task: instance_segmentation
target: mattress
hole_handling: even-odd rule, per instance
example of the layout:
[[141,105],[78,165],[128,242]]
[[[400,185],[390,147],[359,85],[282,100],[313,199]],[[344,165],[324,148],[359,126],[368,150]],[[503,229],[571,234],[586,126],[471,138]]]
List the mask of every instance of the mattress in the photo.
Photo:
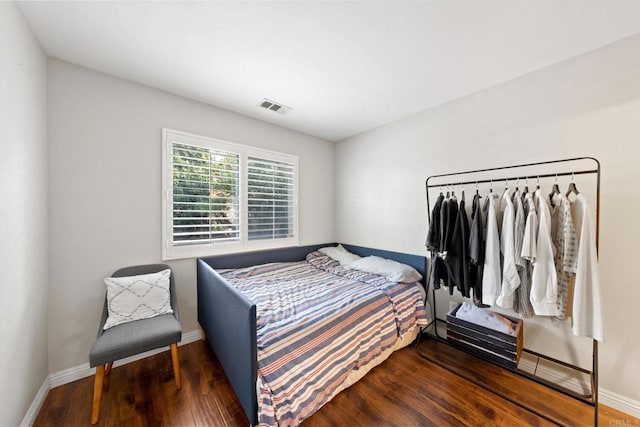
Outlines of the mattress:
[[421,284],[400,284],[391,282],[381,276],[342,268],[338,262],[318,252],[311,252],[303,262],[277,263],[219,272],[227,281],[255,303],[257,312],[258,418],[260,425],[297,425],[312,414],[335,395],[386,357],[395,349],[414,337],[419,326],[427,323]]

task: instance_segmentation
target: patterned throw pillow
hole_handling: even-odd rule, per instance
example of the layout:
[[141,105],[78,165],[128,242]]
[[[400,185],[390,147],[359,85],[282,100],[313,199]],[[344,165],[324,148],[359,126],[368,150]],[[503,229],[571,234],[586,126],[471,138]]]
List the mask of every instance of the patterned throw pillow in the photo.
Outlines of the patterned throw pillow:
[[167,269],[156,273],[124,277],[109,277],[104,279],[107,289],[107,295],[108,317],[104,326],[104,330],[123,323],[173,313],[170,302],[170,278],[171,270]]

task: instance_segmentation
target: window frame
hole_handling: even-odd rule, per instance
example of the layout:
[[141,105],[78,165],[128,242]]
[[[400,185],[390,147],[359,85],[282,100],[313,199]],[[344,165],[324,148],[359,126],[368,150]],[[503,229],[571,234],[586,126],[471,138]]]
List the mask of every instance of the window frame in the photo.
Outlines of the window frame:
[[[289,246],[299,246],[299,213],[298,200],[299,178],[298,166],[299,162],[298,156],[264,149],[204,136],[163,128],[162,133],[162,260],[168,260],[190,258],[221,254],[245,252],[256,250],[277,248]],[[237,153],[239,157],[240,240],[236,242],[209,243],[173,246],[173,143],[182,144]],[[292,206],[294,217],[292,223],[294,237],[273,239],[248,240],[248,186],[247,161],[248,157],[257,157],[261,159],[291,164],[293,168],[293,183]]]

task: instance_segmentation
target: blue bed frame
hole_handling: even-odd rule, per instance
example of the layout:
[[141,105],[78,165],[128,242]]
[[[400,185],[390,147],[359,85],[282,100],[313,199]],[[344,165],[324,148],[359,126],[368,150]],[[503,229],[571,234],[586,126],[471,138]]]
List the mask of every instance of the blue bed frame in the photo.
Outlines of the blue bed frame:
[[[307,254],[322,247],[336,245],[328,242],[327,244],[293,247],[262,251],[249,252],[198,258],[197,263],[197,280],[198,320],[210,345],[218,358],[251,424],[258,425],[256,384],[257,380],[256,305],[230,285],[215,269],[242,268],[272,262],[291,262],[304,260]],[[350,245],[343,245],[347,250],[361,256],[375,255],[407,264],[415,268],[426,278],[425,269],[426,258],[421,256],[368,248]]]

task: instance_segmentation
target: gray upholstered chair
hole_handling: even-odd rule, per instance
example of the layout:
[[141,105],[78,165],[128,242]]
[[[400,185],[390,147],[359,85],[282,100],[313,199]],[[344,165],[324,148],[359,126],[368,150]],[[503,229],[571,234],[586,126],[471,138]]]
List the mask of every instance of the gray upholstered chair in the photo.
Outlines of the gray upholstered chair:
[[[89,357],[91,368],[96,367],[92,415],[92,424],[97,424],[99,417],[103,386],[108,391],[109,376],[113,362],[120,359],[165,346],[170,346],[173,364],[174,374],[177,388],[181,389],[181,382],[177,343],[181,340],[182,332],[179,319],[174,275],[171,271],[170,280],[170,301],[173,313],[116,325],[104,331],[103,327],[108,316],[107,302],[106,297],[96,342],[91,349]],[[171,268],[163,264],[154,264],[122,268],[113,273],[112,277],[123,277],[154,273]]]

